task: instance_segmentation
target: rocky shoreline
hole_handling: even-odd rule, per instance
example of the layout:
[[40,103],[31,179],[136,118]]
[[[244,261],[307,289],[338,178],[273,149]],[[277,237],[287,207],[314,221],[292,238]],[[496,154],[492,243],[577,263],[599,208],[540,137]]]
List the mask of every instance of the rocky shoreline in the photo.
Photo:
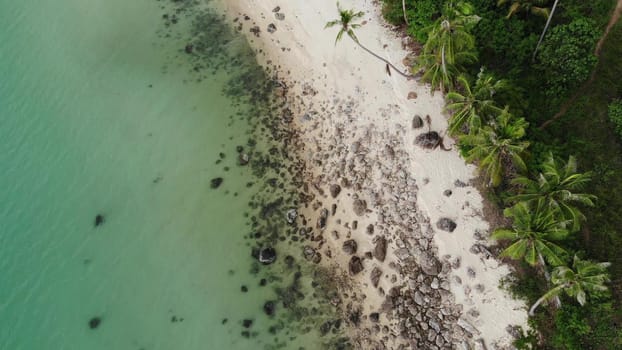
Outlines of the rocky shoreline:
[[[292,62],[280,61],[277,52],[285,55],[303,47],[300,42],[284,43],[275,35],[284,30],[296,31],[287,19],[301,13],[290,13],[273,3],[260,5],[240,2],[225,5],[238,31],[247,35],[258,55],[258,59],[275,82],[275,95],[284,98],[280,122],[293,132],[288,148],[300,164],[298,208],[286,210],[282,218],[296,227],[301,245],[301,257],[316,265],[314,283],[341,317],[326,321],[319,327],[322,335],[345,328],[350,340],[335,348],[379,349],[512,349],[511,341],[519,329],[513,325],[526,326],[521,302],[512,302],[498,286],[499,276],[507,274],[508,269],[495,260],[488,241],[488,226],[482,216],[481,196],[471,184],[473,168],[467,168],[454,150],[442,145],[441,129],[446,124],[442,111],[442,98],[433,97],[420,86],[395,103],[376,97],[360,71],[345,72],[341,78],[353,77],[354,86],[329,86],[336,81],[325,73],[301,68],[292,72]],[[430,171],[419,165],[422,159],[441,161],[453,166],[459,161],[462,168],[455,171]],[[430,100],[409,116],[395,119],[396,115],[408,114],[407,102],[418,98]],[[382,76],[378,89],[393,93],[392,80]],[[376,5],[367,3],[367,9],[373,11],[373,20],[381,22]],[[408,44],[407,40],[392,36],[393,46]],[[506,315],[497,315],[501,322],[486,316],[511,309]],[[259,7],[254,11],[243,11],[247,7]],[[451,243],[459,244],[452,252]],[[299,52],[297,59],[304,61]]]

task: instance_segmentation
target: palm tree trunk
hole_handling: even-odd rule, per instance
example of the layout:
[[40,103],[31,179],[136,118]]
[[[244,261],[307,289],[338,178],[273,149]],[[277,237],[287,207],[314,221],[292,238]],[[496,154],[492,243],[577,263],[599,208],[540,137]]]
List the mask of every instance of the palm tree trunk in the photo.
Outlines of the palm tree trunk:
[[406,7],[405,0],[402,0],[403,14],[404,19],[406,24],[409,25],[406,13]]
[[532,57],[532,60],[535,60],[536,55],[539,47],[547,31],[559,0],[555,0],[551,12],[548,17],[543,31],[540,37]]
[[399,74],[406,78],[414,78],[414,76],[412,75],[408,75],[402,72],[390,62],[382,57],[373,52],[361,44],[358,40],[354,40],[357,45],[359,46],[364,50],[375,57],[389,65],[392,68]]
[[[551,280],[551,277],[546,266],[546,264],[541,254],[539,253],[538,252],[538,257],[540,265],[542,266],[546,281],[547,281],[547,285],[549,285]],[[554,298],[555,307],[560,309],[561,305],[561,301],[557,295]],[[536,309],[534,308],[538,306],[534,304],[535,307],[531,307],[535,310]],[[530,309],[530,313],[531,315],[531,311]]]
[[547,299],[547,295],[545,294],[536,301],[532,306],[529,311],[529,316],[534,316],[535,311],[538,306]]

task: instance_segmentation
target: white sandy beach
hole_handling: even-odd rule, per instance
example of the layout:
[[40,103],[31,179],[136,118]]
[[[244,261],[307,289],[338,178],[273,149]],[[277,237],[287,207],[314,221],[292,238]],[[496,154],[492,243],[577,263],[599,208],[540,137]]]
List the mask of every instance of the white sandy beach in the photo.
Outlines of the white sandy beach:
[[[309,172],[309,192],[316,196],[313,204],[300,212],[314,226],[322,208],[333,211],[320,231],[320,244],[314,248],[323,254],[322,263],[348,271],[352,257],[341,248],[347,238],[355,241],[363,270],[353,276],[354,288],[348,292],[352,300],[363,305],[361,325],[351,328],[362,348],[396,348],[401,344],[423,349],[429,344],[436,344],[437,348],[509,348],[512,339],[506,327],[516,325],[527,328],[527,312],[524,303],[513,299],[499,287],[499,280],[509,273],[509,269],[479,247],[492,244],[486,240],[489,226],[482,214],[482,195],[470,184],[476,175],[476,167],[465,163],[456,150],[426,150],[414,145],[414,138],[429,127],[412,128],[414,115],[431,116],[431,129],[444,135],[447,125],[441,93],[431,95],[429,87],[396,74],[388,75],[384,64],[358,47],[347,36],[335,46],[335,37],[339,28],[324,29],[325,22],[338,18],[335,0],[260,0],[225,1],[230,19],[237,18],[253,47],[262,53],[258,55],[261,64],[268,68],[278,67],[280,78],[287,82],[295,128],[299,129],[304,148],[301,154]],[[355,32],[365,46],[407,71],[401,61],[409,54],[402,46],[403,40],[382,21],[377,1],[341,1],[342,7],[365,11],[365,24]],[[422,252],[434,253],[440,262],[437,271],[420,272],[430,261],[422,261]],[[441,218],[449,218],[458,225],[452,233],[438,229],[436,223]],[[386,259],[379,259],[375,247],[382,236],[387,242]],[[380,322],[371,321],[366,315],[380,311]],[[257,25],[261,31],[258,37],[248,30]],[[285,19],[279,19],[273,9],[278,6]],[[267,31],[269,23],[277,26],[274,34]],[[370,280],[370,274],[376,274],[378,288]],[[451,147],[454,141],[445,136],[445,146]],[[389,297],[396,301],[392,308],[386,305]],[[399,293],[390,289],[402,285]],[[420,339],[404,336],[416,333]],[[402,303],[409,298],[415,302]]]

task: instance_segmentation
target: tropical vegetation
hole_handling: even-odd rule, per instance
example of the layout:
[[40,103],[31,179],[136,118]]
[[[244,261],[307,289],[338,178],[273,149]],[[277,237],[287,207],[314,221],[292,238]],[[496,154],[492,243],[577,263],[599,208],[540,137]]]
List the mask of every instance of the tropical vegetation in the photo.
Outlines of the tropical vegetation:
[[[449,0],[384,0],[383,14],[387,20],[404,28],[423,48],[413,72],[422,74],[422,79],[445,95],[450,134],[458,139],[462,154],[480,167],[488,185],[490,199],[501,207],[507,204],[504,213],[511,222],[510,227],[496,229],[492,236],[504,245],[501,255],[516,261],[517,278],[511,288],[532,303],[531,322],[539,334],[527,333],[515,343],[521,349],[617,349],[622,348],[622,260],[622,237],[619,233],[622,224],[622,149],[622,59],[622,23],[609,22],[617,0],[590,2],[579,0],[471,0],[470,4]],[[542,304],[551,299],[563,301],[544,308]],[[579,171],[579,159],[583,168],[592,171]]]

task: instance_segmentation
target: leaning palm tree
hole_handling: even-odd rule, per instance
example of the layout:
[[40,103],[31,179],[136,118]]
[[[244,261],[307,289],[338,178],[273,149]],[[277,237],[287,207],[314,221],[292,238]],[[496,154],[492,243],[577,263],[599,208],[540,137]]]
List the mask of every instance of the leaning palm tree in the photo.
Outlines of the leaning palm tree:
[[501,108],[497,107],[493,98],[496,92],[505,88],[507,84],[504,80],[496,80],[492,74],[485,73],[483,67],[478,74],[477,79],[472,88],[468,79],[463,75],[459,76],[457,82],[460,87],[461,93],[457,90],[451,91],[446,95],[447,104],[445,108],[453,113],[449,122],[449,130],[450,134],[454,135],[466,126],[468,133],[475,133],[482,126],[482,121],[486,121],[489,117],[497,115],[503,111]]
[[551,282],[555,286],[537,300],[529,310],[529,315],[533,316],[536,309],[541,303],[559,295],[563,292],[567,295],[577,300],[582,307],[586,303],[588,294],[593,294],[606,291],[607,287],[604,285],[611,280],[606,270],[610,263],[606,262],[596,263],[586,260],[581,260],[575,255],[573,261],[573,269],[563,266],[559,266],[554,269],[552,273]]
[[557,162],[551,152],[542,165],[544,171],[534,180],[525,176],[518,176],[511,183],[521,186],[520,193],[512,196],[507,199],[509,203],[522,201],[533,202],[543,199],[547,206],[559,213],[561,219],[570,220],[572,231],[577,231],[585,217],[575,204],[580,204],[593,207],[596,196],[584,193],[578,193],[591,179],[591,173],[578,173],[576,159],[571,155],[566,163]]
[[532,266],[538,265],[546,271],[546,263],[555,266],[564,265],[565,250],[554,242],[565,239],[569,232],[564,228],[564,223],[557,220],[554,212],[542,200],[532,205],[525,202],[521,202],[514,206],[504,210],[504,215],[513,219],[512,228],[508,229],[504,228],[495,230],[492,235],[493,240],[513,240],[512,244],[501,253],[501,257],[509,257],[513,259],[523,259]]
[[456,78],[463,70],[462,65],[472,63],[476,60],[474,37],[468,31],[481,19],[473,13],[473,8],[467,3],[449,1],[443,11],[443,15],[430,27],[428,38],[423,48],[423,53],[419,56],[415,70],[425,70],[422,80],[431,83],[433,89],[439,89],[444,92],[452,89]]
[[477,133],[463,136],[459,138],[460,144],[466,148],[466,160],[470,162],[479,161],[479,167],[483,169],[490,185],[495,187],[501,184],[504,175],[508,175],[526,171],[526,166],[522,158],[523,155],[530,143],[521,139],[525,136],[525,130],[529,124],[522,118],[516,118],[511,115],[506,107],[497,117],[495,121],[481,128]]
[[[513,0],[511,2],[509,10],[506,18],[509,18],[516,14],[520,12],[529,13],[538,16],[542,17],[547,18],[549,14],[549,10],[547,7],[543,7],[550,1],[546,0]],[[509,0],[500,0],[497,2],[497,6],[502,6],[511,1]]]
[[407,78],[413,77],[402,72],[390,62],[361,44],[354,32],[354,29],[358,28],[362,25],[357,23],[351,23],[355,20],[362,18],[365,13],[361,11],[357,12],[353,10],[343,10],[337,2],[337,6],[339,14],[339,19],[327,22],[324,29],[336,26],[340,26],[340,29],[336,37],[335,45],[341,40],[344,34],[346,34],[360,47],[367,52],[385,63],[392,68],[399,74]]

